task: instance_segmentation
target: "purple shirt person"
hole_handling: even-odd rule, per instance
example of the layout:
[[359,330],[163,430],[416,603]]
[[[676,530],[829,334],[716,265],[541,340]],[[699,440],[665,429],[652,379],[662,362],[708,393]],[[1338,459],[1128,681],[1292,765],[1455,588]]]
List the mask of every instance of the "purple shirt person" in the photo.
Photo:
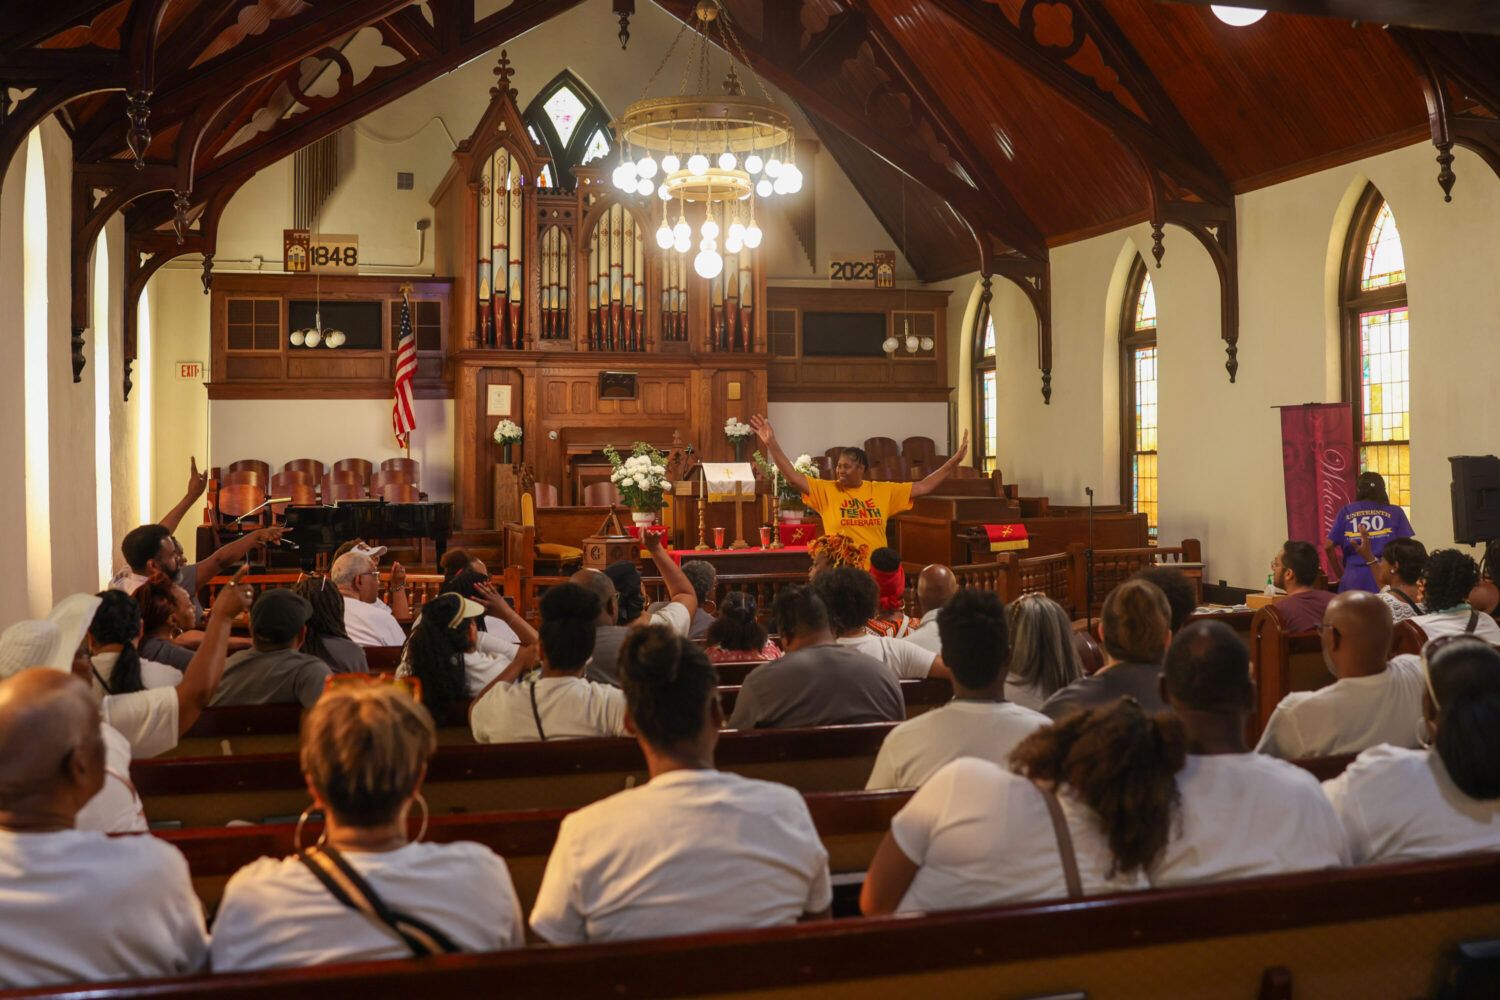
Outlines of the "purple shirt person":
[[1394,539],[1412,537],[1415,533],[1404,510],[1389,502],[1383,477],[1374,472],[1364,472],[1357,479],[1356,501],[1344,506],[1334,517],[1328,532],[1330,556],[1337,550],[1343,565],[1338,591],[1363,590],[1376,594],[1380,589],[1360,545],[1362,533],[1368,540],[1370,555],[1377,560],[1387,544]]

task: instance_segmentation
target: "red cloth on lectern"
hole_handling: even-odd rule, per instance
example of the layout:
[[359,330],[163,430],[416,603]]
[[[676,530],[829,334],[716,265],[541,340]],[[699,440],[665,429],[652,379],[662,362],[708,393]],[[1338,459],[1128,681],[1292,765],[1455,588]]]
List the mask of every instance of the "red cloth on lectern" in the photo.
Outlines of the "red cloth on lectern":
[[989,542],[989,551],[994,552],[1023,550],[1029,547],[1029,538],[1027,530],[1023,524],[1012,523],[1010,524],[987,524],[983,526]]

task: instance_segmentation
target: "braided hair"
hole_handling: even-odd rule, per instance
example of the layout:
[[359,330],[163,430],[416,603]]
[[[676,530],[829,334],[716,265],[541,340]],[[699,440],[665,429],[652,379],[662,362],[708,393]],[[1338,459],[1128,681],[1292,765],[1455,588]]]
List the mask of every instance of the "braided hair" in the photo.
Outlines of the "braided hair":
[[118,590],[107,590],[98,594],[101,602],[89,627],[89,633],[98,645],[123,644],[111,674],[110,681],[105,687],[108,694],[125,694],[144,690],[140,655],[134,644],[141,633],[142,622],[141,607],[134,597]]
[[849,567],[862,568],[869,553],[869,545],[855,542],[852,538],[840,534],[820,535],[808,544],[808,551],[811,558],[816,560],[821,556],[825,557],[829,568]]
[[406,643],[404,657],[411,671],[421,681],[423,702],[439,725],[446,720],[453,705],[465,702],[469,696],[464,659],[464,654],[473,648],[469,636],[469,619],[459,619],[456,625],[449,625],[460,613],[462,597],[452,593],[441,595],[427,602]]
[[345,623],[345,601],[337,587],[326,577],[306,576],[291,589],[306,600],[312,609],[312,614],[308,621],[302,651],[331,663],[325,642],[329,638],[348,639]]
[[689,640],[677,636],[666,626],[649,626],[630,631],[622,648],[620,660],[622,683],[628,708],[640,736],[653,747],[664,751],[697,737],[708,723],[710,703],[717,697],[718,675],[703,650]]

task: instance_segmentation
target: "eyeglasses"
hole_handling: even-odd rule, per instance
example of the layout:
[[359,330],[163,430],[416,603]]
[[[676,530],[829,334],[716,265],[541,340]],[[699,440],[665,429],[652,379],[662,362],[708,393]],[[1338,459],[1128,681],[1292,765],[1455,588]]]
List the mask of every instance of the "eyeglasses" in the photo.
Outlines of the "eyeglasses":
[[1441,713],[1442,707],[1435,692],[1432,679],[1431,668],[1443,654],[1447,650],[1469,644],[1487,649],[1491,648],[1487,642],[1472,635],[1456,635],[1440,636],[1427,642],[1421,650],[1421,660],[1427,692],[1435,708]]

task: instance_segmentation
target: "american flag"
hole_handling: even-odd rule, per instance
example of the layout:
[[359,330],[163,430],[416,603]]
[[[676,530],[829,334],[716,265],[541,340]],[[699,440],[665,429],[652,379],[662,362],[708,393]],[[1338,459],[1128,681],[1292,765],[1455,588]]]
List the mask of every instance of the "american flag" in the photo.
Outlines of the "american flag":
[[395,370],[392,422],[398,447],[409,447],[410,434],[415,427],[412,384],[417,366],[414,335],[411,321],[409,291],[411,286],[402,286],[403,301],[401,309]]

